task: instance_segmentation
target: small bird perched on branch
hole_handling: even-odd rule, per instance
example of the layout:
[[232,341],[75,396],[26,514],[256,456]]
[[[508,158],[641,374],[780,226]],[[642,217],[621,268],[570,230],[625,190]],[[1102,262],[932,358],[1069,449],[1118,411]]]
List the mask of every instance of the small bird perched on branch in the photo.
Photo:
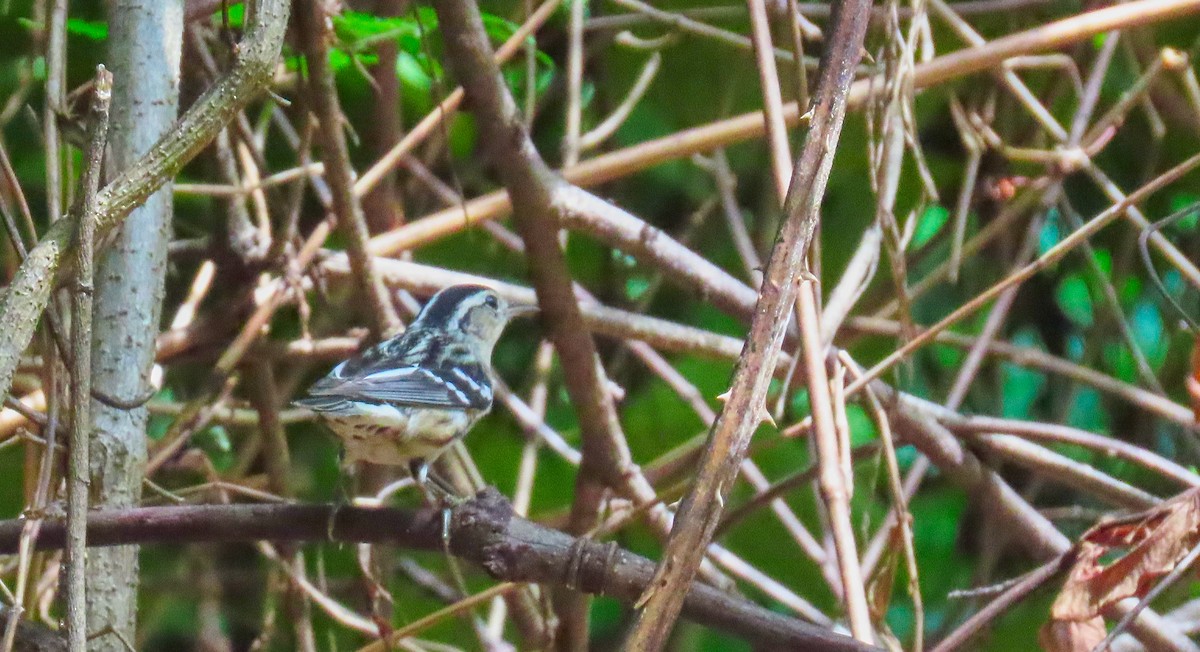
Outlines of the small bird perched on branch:
[[[426,490],[430,464],[453,443],[465,436],[478,419],[490,411],[493,400],[491,352],[510,318],[538,310],[535,306],[511,305],[490,287],[465,284],[447,287],[433,296],[403,334],[385,341],[337,365],[327,376],[316,382],[296,404],[316,412],[343,442],[347,462],[362,460],[378,464],[406,465],[420,487]],[[438,485],[440,489],[453,495],[452,488]]]

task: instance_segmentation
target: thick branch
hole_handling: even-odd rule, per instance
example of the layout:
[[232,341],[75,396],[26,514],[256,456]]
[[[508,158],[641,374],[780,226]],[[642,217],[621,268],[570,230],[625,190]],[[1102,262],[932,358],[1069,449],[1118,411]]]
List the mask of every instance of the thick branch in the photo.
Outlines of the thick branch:
[[[154,507],[88,514],[88,544],[95,547],[131,544],[270,541],[324,541],[331,535],[334,541],[385,544],[430,551],[442,550],[442,510],[432,509],[415,510],[339,507],[331,530],[327,529],[334,509],[332,505],[208,505],[204,506]],[[610,596],[628,604],[635,600],[653,575],[653,562],[611,544],[576,538],[515,516],[507,500],[490,488],[454,510],[449,530],[452,553],[480,565],[498,580],[577,586],[582,591]],[[695,586],[687,595],[683,611],[689,619],[743,638],[757,646],[769,649],[871,650],[876,649],[816,626],[777,614],[706,586]],[[37,543],[40,550],[62,547],[66,533],[62,521],[45,521]],[[16,550],[22,526],[20,518],[0,522],[0,553],[8,554]]]
[[610,460],[610,445],[624,445],[614,406],[597,363],[596,350],[577,303],[558,235],[564,209],[556,200],[567,184],[549,169],[535,150],[517,108],[490,53],[487,37],[477,10],[471,3],[455,0],[444,0],[434,3],[441,20],[449,57],[479,120],[482,140],[494,146],[493,156],[500,164],[496,166],[518,209],[517,226],[524,241],[543,322],[566,370],[565,381],[584,433],[584,473],[619,472],[628,459]]
[[[516,225],[525,245],[529,269],[545,326],[565,371],[564,379],[582,430],[582,456],[569,528],[573,533],[583,533],[595,524],[605,485],[618,490],[637,502],[653,500],[654,492],[649,484],[630,473],[631,458],[593,339],[584,322],[559,238],[560,228],[573,204],[562,200],[570,186],[544,163],[530,138],[525,122],[504,82],[494,58],[478,8],[465,0],[435,0],[449,58],[477,117],[483,141],[492,145],[497,170],[516,207]],[[577,649],[587,645],[587,609],[580,596],[567,593],[557,603],[562,624],[559,649]]]

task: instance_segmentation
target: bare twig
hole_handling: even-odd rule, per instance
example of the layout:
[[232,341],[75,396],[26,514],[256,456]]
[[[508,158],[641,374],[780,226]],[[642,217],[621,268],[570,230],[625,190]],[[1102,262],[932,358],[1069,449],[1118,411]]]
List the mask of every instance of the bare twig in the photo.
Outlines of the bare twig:
[[48,18],[49,36],[47,40],[45,56],[46,72],[45,109],[43,113],[43,135],[46,154],[46,191],[48,219],[52,224],[62,217],[63,197],[62,153],[58,129],[60,116],[65,110],[65,99],[67,47],[66,41],[67,21],[67,0],[55,0],[48,5],[50,9]]
[[587,8],[587,0],[570,0],[569,6],[568,41],[568,50],[566,71],[567,83],[567,105],[565,131],[562,145],[563,149],[562,156],[564,165],[568,166],[577,164],[581,152],[583,67],[585,55],[584,44],[584,15]]
[[1125,213],[1128,208],[1140,202],[1153,193],[1180,178],[1200,164],[1200,154],[1193,156],[1153,179],[1092,219],[1035,260],[956,309],[949,315],[912,339],[867,370],[862,377],[846,388],[848,395],[855,393],[866,383],[874,379],[915,350],[932,340],[935,335],[998,297],[1010,288],[1018,285],[1063,257],[1067,253],[1108,224]]
[[764,0],[747,0],[751,23],[752,37],[763,97],[764,117],[776,195],[780,202],[784,201],[792,174],[792,158],[783,113],[783,104],[775,62],[768,18]]
[[89,141],[82,183],[83,212],[79,221],[76,239],[76,287],[73,304],[72,338],[73,344],[72,426],[69,447],[70,452],[67,489],[68,513],[68,537],[65,562],[66,578],[66,626],[70,650],[81,652],[86,649],[87,640],[85,551],[90,469],[89,455],[91,426],[90,414],[91,396],[91,359],[93,283],[93,249],[97,216],[97,197],[104,161],[112,83],[112,76],[101,64],[94,79]]
[[980,629],[1001,615],[1010,607],[1019,602],[1054,576],[1065,569],[1070,561],[1070,555],[1065,554],[1054,558],[1021,578],[985,607],[974,614],[965,622],[954,630],[934,648],[931,652],[948,652],[959,649]]

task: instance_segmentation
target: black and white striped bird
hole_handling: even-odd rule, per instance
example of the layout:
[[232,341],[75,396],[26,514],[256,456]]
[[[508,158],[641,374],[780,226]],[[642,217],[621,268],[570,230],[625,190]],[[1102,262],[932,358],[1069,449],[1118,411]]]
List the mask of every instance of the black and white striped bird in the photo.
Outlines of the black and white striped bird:
[[337,365],[327,376],[316,382],[296,404],[315,411],[343,442],[347,462],[362,460],[378,464],[406,465],[419,485],[425,486],[429,464],[457,440],[465,436],[478,419],[491,410],[493,397],[491,356],[495,345],[510,318],[536,310],[535,306],[511,305],[489,287],[466,284],[447,287],[431,298],[405,332]]

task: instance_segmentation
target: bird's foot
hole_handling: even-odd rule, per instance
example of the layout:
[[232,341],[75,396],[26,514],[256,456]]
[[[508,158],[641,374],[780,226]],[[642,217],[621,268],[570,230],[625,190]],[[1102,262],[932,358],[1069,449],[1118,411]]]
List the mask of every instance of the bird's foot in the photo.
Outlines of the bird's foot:
[[417,459],[410,462],[410,472],[416,485],[428,505],[448,510],[453,509],[468,500],[459,494],[455,487],[443,478],[431,472],[429,464],[424,460]]

